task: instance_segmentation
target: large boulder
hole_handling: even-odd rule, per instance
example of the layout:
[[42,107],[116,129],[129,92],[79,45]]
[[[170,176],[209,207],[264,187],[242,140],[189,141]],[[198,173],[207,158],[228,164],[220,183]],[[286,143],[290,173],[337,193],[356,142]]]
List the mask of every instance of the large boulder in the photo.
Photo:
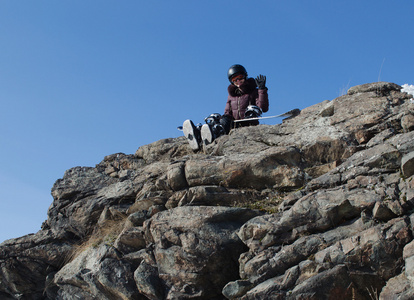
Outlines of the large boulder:
[[[163,289],[167,299],[188,299],[196,297],[198,299],[209,299],[220,297],[222,289],[227,282],[229,278],[238,279],[238,258],[247,248],[238,237],[236,233],[243,223],[260,213],[240,208],[232,208],[208,206],[197,206],[195,207],[180,207],[159,213],[149,220],[145,225],[147,238],[153,245],[153,254],[155,259],[157,272],[160,280],[156,283],[160,286],[144,287],[140,286],[140,292],[145,294],[149,299],[156,299],[156,295],[149,295],[144,292]],[[135,277],[142,277],[138,268]]]

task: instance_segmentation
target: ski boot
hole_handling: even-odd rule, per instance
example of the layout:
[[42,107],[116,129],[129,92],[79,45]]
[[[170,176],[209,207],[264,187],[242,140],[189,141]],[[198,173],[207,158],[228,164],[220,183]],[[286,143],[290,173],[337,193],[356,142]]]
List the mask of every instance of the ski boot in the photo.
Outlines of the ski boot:
[[184,135],[187,139],[191,148],[195,151],[199,150],[200,149],[201,139],[200,131],[201,127],[201,124],[198,124],[196,127],[191,120],[184,120],[182,128]]
[[205,123],[201,128],[201,139],[204,146],[206,146],[212,143],[214,139],[215,139],[224,134],[225,134],[225,132],[224,128],[220,123],[221,114],[215,113],[205,118],[206,125]]

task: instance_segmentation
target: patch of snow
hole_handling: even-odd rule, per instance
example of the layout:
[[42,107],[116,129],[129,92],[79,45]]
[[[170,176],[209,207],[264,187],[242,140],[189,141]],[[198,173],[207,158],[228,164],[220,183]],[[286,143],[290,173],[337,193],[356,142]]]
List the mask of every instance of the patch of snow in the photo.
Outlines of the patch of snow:
[[[402,85],[402,87],[401,92],[405,92],[414,96],[414,85],[411,85],[406,84]],[[411,101],[409,102],[414,103],[414,99],[413,98],[409,100]]]
[[414,96],[414,85],[411,85],[406,84],[402,85],[402,87],[401,92],[405,92]]

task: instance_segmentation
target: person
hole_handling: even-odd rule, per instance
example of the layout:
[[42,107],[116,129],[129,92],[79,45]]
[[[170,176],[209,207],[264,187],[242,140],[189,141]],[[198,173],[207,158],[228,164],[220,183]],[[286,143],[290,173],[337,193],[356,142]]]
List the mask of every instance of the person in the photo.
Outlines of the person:
[[[205,125],[198,124],[196,127],[191,120],[185,120],[182,127],[184,134],[188,140],[191,148],[194,150],[199,150],[202,144],[206,146],[221,135],[228,134],[232,128],[236,128],[246,126],[252,126],[260,124],[258,120],[247,121],[247,119],[260,117],[261,113],[268,111],[269,105],[266,83],[266,76],[260,75],[255,78],[249,78],[246,70],[241,64],[235,64],[228,69],[227,76],[230,83],[228,87],[228,96],[223,115],[216,113],[209,115],[205,120]],[[233,121],[246,119],[246,121],[240,122]]]

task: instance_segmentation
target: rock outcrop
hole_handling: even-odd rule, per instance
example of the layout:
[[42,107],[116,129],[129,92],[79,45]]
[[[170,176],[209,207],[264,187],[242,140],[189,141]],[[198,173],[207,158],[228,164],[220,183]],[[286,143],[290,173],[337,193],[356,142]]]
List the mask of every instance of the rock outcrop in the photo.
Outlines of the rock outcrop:
[[95,167],[76,167],[66,171],[62,179],[57,180],[52,189],[53,201],[48,212],[48,218],[37,233],[3,242],[0,246],[0,299],[375,299],[412,299],[414,295],[414,130],[414,116],[412,96],[393,83],[378,82],[351,88],[345,96],[316,104],[277,125],[263,125],[237,129],[197,153],[192,152],[184,137],[161,140],[141,147],[133,155],[117,154],[109,155]]

